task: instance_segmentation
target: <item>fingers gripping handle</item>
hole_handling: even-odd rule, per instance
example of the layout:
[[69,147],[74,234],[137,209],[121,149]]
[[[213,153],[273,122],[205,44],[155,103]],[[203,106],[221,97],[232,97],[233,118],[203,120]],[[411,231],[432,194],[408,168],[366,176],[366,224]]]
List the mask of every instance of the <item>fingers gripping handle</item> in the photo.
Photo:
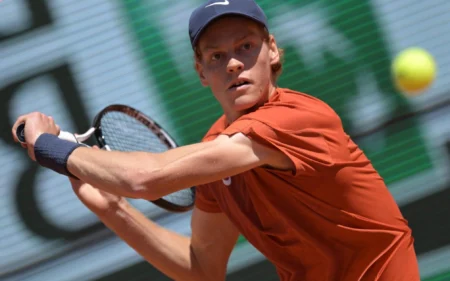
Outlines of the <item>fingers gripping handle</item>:
[[[69,132],[61,131],[60,130],[60,134],[57,136],[61,139],[77,143],[79,143],[79,142],[75,136],[75,135]],[[25,127],[25,123],[21,123],[17,128],[16,131],[16,135],[20,143],[26,143],[24,131]]]

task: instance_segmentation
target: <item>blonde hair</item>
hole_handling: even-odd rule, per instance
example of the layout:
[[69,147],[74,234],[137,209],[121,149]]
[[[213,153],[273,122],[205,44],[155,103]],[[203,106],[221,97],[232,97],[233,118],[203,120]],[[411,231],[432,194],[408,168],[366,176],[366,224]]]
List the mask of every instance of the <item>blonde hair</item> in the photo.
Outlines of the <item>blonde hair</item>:
[[[278,48],[279,58],[279,62],[276,64],[271,66],[272,70],[272,73],[274,77],[274,80],[277,81],[282,72],[283,68],[284,58],[284,49],[280,48]],[[194,50],[194,68],[195,66],[195,62],[197,61],[201,61],[201,54],[200,50],[196,47]],[[270,34],[266,27],[263,32],[264,32],[263,37],[264,35],[264,41],[269,42],[270,38],[270,36],[274,35]]]

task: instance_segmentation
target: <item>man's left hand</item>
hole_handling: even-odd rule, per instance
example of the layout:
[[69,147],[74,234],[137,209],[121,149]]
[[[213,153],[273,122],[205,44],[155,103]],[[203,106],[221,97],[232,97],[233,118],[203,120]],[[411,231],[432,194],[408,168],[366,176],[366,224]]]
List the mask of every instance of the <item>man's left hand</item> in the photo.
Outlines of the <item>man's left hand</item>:
[[19,141],[16,135],[17,128],[20,124],[25,123],[24,133],[26,144],[22,144],[22,147],[26,148],[31,159],[35,161],[34,149],[35,143],[39,136],[45,133],[56,135],[59,135],[60,129],[58,125],[56,125],[52,117],[39,112],[34,112],[18,117],[12,128],[12,133],[14,141],[18,142]]

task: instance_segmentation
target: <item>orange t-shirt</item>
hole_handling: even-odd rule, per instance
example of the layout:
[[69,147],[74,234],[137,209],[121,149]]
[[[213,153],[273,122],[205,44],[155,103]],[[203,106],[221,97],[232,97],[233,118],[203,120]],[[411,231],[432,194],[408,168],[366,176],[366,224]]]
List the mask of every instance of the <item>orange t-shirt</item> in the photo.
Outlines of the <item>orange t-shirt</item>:
[[283,171],[260,167],[222,180],[197,187],[196,207],[207,212],[224,212],[246,239],[275,265],[281,281],[314,280],[375,281],[412,281],[419,280],[418,266],[413,246],[411,231],[383,180],[363,153],[344,131],[340,118],[327,104],[314,97],[287,89],[280,88],[271,96],[270,100],[257,110],[241,117],[227,127],[224,116],[217,120],[203,139],[210,142],[220,134],[231,135],[239,132],[256,141],[274,147],[287,155],[295,165],[295,171]]

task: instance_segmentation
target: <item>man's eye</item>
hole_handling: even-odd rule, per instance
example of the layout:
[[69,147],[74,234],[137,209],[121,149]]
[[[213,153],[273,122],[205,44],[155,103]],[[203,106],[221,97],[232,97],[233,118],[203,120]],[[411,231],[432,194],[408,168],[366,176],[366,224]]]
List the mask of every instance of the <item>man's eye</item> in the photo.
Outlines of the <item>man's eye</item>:
[[247,43],[242,45],[242,49],[246,50],[250,50],[252,46],[250,43]]
[[216,61],[220,60],[221,58],[221,54],[217,53],[215,55],[214,53],[211,57],[211,60]]

